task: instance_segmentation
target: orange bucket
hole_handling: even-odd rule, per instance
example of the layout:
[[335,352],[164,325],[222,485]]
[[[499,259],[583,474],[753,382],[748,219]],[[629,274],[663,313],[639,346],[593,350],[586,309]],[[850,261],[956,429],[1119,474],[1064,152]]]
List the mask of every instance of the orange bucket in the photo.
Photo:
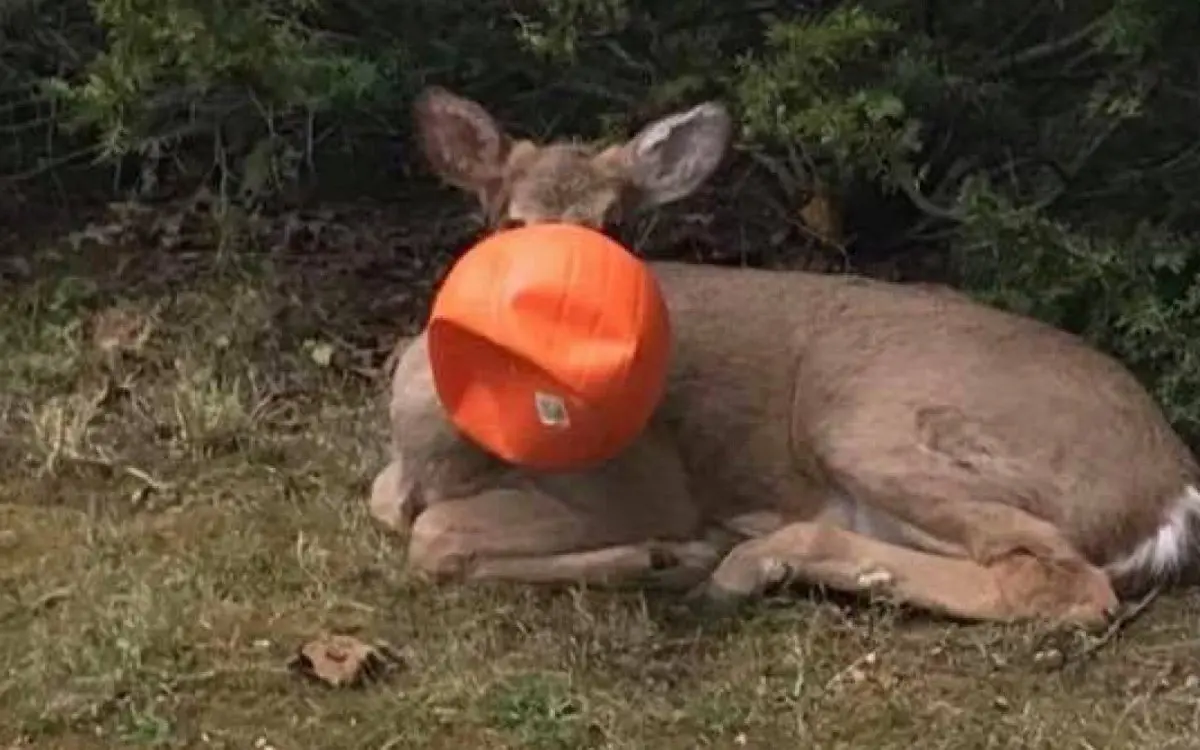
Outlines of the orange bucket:
[[649,268],[617,242],[599,232],[572,224],[537,224],[493,233],[465,253],[451,268],[435,298],[428,328],[428,347],[437,393],[452,422],[475,443],[510,463],[543,470],[583,469],[611,458],[637,439],[663,395],[669,365],[671,342],[668,313],[658,284]]

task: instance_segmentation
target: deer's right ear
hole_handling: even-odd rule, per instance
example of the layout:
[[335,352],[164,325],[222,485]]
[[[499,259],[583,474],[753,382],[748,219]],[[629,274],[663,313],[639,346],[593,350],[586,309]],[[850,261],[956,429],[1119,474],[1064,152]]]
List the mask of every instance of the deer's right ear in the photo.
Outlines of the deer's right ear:
[[468,99],[455,95],[440,87],[429,87],[418,96],[414,105],[414,117],[419,145],[432,170],[444,181],[461,189],[485,193],[502,175],[503,167],[509,146],[509,139],[489,113],[480,105]]

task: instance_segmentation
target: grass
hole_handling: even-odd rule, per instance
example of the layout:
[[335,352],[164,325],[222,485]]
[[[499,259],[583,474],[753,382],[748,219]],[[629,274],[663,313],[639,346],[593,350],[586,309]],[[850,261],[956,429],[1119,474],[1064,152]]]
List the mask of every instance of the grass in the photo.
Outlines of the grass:
[[[375,258],[331,251],[291,264],[283,255],[251,253],[237,260],[108,248],[34,258],[32,275],[0,297],[0,706],[0,748],[628,748],[1188,748],[1200,746],[1200,597],[1186,590],[1170,593],[1108,645],[1085,658],[1062,660],[1085,645],[1082,634],[1048,632],[1033,626],[959,626],[884,606],[824,601],[817,596],[770,601],[724,621],[701,620],[665,598],[514,587],[436,587],[406,575],[399,546],[370,523],[363,500],[384,455],[383,383],[369,374],[398,332],[412,328],[439,259],[400,243]],[[301,644],[326,631],[389,642],[403,664],[381,683],[341,691],[299,679],[284,666]]]

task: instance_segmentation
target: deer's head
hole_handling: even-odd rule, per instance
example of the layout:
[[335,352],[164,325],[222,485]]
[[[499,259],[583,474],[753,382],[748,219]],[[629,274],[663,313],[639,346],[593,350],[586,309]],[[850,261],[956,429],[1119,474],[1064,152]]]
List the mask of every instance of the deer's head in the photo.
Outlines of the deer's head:
[[447,183],[477,195],[492,228],[553,221],[577,223],[599,230],[615,227],[635,211],[672,202],[691,194],[710,177],[722,161],[731,140],[732,120],[724,106],[711,101],[651,122],[625,143],[609,146],[563,142],[544,144],[511,138],[481,105],[435,86],[425,91],[416,101],[415,114],[420,147],[435,173]]

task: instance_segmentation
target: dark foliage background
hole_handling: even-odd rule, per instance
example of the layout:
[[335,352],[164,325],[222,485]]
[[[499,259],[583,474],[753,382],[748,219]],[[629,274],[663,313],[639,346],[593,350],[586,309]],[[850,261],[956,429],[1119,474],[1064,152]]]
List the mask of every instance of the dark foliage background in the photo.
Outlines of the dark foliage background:
[[[515,130],[537,135],[621,136],[652,117],[708,97],[722,97],[742,122],[735,160],[714,190],[709,259],[946,280],[986,299],[1082,333],[1133,366],[1193,441],[1200,435],[1200,212],[1200,52],[1200,5],[1191,0],[1014,0],[1007,2],[924,0],[756,0],[724,4],[620,0],[412,0],[401,4],[368,0],[8,0],[0,11],[0,215],[15,223],[39,206],[121,198],[152,205],[207,191],[215,196],[213,220],[232,227],[235,217],[270,215],[313,201],[395,196],[410,186],[434,189],[410,146],[408,112],[414,93],[429,82],[445,85],[482,101]],[[691,251],[658,235],[651,250],[679,254]],[[752,224],[751,241],[727,240]],[[736,243],[736,258],[718,257]]]

